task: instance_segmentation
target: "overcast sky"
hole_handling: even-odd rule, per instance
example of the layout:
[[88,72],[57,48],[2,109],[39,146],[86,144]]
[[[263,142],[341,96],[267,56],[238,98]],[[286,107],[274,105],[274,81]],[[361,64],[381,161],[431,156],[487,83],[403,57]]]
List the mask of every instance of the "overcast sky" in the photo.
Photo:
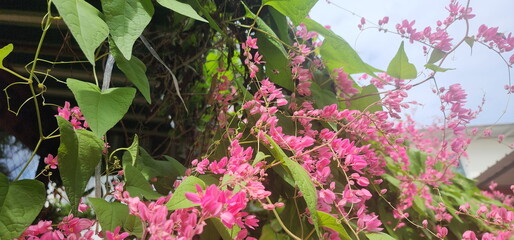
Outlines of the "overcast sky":
[[[354,15],[323,0],[319,0],[318,4],[312,9],[310,17],[324,25],[330,25],[334,31],[350,43],[358,52],[365,62],[380,69],[386,69],[389,62],[394,56],[402,40],[399,36],[392,34],[386,34],[375,29],[369,29],[362,32],[357,28],[361,16],[375,23],[384,16],[390,16],[388,28],[393,31],[395,24],[405,19],[416,20],[415,28],[419,30],[430,25],[434,29],[437,20],[443,20],[449,14],[444,8],[450,1],[375,0],[330,0],[336,4],[360,16]],[[481,102],[483,95],[486,99],[484,110],[472,124],[477,125],[494,124],[499,118],[499,123],[514,123],[514,96],[510,99],[503,86],[508,83],[508,70],[502,59],[494,52],[482,46],[476,45],[472,50],[466,45],[461,47],[448,58],[443,66],[457,69],[443,73],[438,73],[437,82],[439,87],[459,83],[463,86],[468,94],[468,107],[476,108]],[[490,0],[488,1],[471,1],[470,5],[477,16],[470,20],[470,34],[476,34],[478,27],[483,23],[490,27],[499,26],[499,32],[514,32],[514,0]],[[432,93],[433,83],[428,82],[409,92],[409,99],[424,103],[424,106],[418,106],[413,115],[416,120],[424,124],[430,124],[434,119],[442,117],[438,98]],[[411,44],[406,41],[405,48],[410,61],[416,65],[418,71],[422,71],[427,59],[423,54],[422,44]],[[458,38],[464,35],[464,23],[457,23],[450,29],[450,33]],[[508,110],[500,120],[503,110]],[[506,55],[507,60],[511,55]]]

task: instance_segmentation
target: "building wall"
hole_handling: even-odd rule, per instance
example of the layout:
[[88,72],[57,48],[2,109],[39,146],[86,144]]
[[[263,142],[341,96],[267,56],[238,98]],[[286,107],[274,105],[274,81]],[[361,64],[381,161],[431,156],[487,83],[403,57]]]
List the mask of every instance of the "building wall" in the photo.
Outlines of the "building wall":
[[513,151],[508,145],[514,142],[514,136],[504,138],[503,144],[498,143],[497,137],[486,138],[482,138],[474,139],[469,146],[467,150],[468,158],[462,158],[461,160],[465,173],[468,178],[475,178],[487,169]]

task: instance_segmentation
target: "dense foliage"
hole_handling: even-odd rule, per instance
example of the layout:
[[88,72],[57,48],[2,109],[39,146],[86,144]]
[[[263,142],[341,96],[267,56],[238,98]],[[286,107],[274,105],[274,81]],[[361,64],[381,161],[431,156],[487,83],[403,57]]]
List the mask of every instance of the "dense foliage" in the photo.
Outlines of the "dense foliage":
[[[514,233],[512,197],[493,191],[485,196],[474,186],[474,182],[453,171],[471,141],[466,126],[480,111],[465,107],[467,95],[458,83],[436,89],[444,116],[442,123],[421,131],[411,119],[401,120],[401,112],[412,103],[404,102],[409,90],[451,69],[443,68],[447,56],[464,43],[485,45],[498,53],[510,68],[514,62],[514,37],[510,34],[498,34],[498,29],[482,25],[478,30],[466,29],[466,36],[457,39],[446,32],[457,21],[468,23],[474,17],[469,1],[463,4],[453,0],[447,6],[448,17],[421,31],[414,28],[414,21],[404,21],[388,30],[389,18],[385,17],[376,24],[361,20],[360,29],[371,24],[380,31],[394,32],[412,42],[422,43],[429,60],[424,66],[429,78],[419,79],[419,70],[408,60],[403,41],[385,72],[364,62],[345,40],[306,16],[317,1],[309,0],[276,1],[229,1],[123,0],[103,1],[98,9],[84,0],[53,0],[48,2],[40,45],[26,75],[12,71],[2,63],[17,43],[0,48],[0,68],[19,78],[18,84],[26,85],[34,96],[26,101],[38,110],[44,96],[45,84],[34,71],[46,32],[53,22],[62,19],[92,67],[105,64],[102,82],[95,75],[95,83],[69,78],[65,82],[79,106],[62,103],[56,116],[58,129],[48,135],[42,131],[43,124],[38,111],[39,143],[56,138],[61,140],[57,156],[49,155],[45,158],[46,167],[40,175],[58,167],[65,192],[63,199],[51,200],[53,204],[69,203],[71,210],[65,217],[54,222],[36,218],[46,202],[45,186],[36,180],[17,180],[11,183],[2,174],[0,181],[0,239],[92,239],[96,236],[112,239],[371,239],[510,239]],[[196,112],[194,123],[200,122],[204,137],[193,155],[200,157],[182,162],[168,156],[155,160],[140,144],[136,134],[128,147],[111,149],[105,136],[126,114],[137,94],[141,94],[148,103],[166,96],[151,89],[145,68],[166,68],[167,85],[176,89],[176,101],[167,104],[181,107],[183,123],[188,121],[189,101],[207,103],[210,111]],[[180,44],[202,47],[191,61],[198,78],[189,87],[206,93],[204,99],[182,98],[176,74],[144,36],[157,7],[171,9],[173,18],[181,25],[176,35],[192,30],[197,38]],[[110,87],[110,76],[114,63],[133,84],[123,87]],[[133,49],[138,37],[152,58],[152,64],[146,64],[134,55]],[[83,198],[87,183],[93,175],[96,182],[94,197]],[[94,216],[76,217],[90,207]]]

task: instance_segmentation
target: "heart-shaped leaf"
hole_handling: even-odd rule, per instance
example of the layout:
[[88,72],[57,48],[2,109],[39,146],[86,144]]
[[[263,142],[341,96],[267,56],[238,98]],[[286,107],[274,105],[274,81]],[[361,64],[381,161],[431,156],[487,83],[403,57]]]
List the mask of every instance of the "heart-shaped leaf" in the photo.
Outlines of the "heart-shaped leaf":
[[205,183],[200,179],[196,177],[192,176],[187,176],[177,188],[169,201],[166,205],[169,210],[173,210],[187,208],[197,206],[197,204],[194,204],[185,197],[185,193],[191,192],[196,193],[197,191],[196,186],[197,184],[204,188],[205,188]]
[[75,130],[70,122],[61,117],[57,117],[57,120],[60,131],[60,145],[58,151],[58,159],[61,178],[72,207],[72,211],[76,212],[82,196],[85,190],[87,184],[101,158],[103,147],[103,141],[90,131],[79,129]]
[[103,21],[101,12],[84,0],[52,0],[58,11],[88,60],[93,65],[95,65],[95,56],[94,56],[96,48],[107,38],[109,31],[107,24]]
[[136,156],[137,160],[133,158],[133,154],[129,151],[124,153],[122,161],[132,163],[133,166],[139,170],[144,177],[148,180],[155,177],[162,177],[169,176],[173,179],[180,176],[183,176],[186,170],[186,168],[179,162],[171,157],[165,156],[166,160],[162,161],[153,159],[142,147],[139,147],[138,151]]
[[156,199],[162,196],[153,190],[148,182],[148,181],[138,169],[134,167],[129,163],[124,163],[124,171],[126,190],[130,193],[131,197],[144,197],[148,199]]
[[10,184],[7,177],[0,173],[0,239],[11,239],[19,237],[23,232],[35,219],[41,210],[46,200],[46,193],[44,185],[40,182],[35,180],[24,180],[16,181]]
[[120,52],[120,51],[114,43],[113,45],[111,40],[110,42],[110,50],[115,59],[117,67],[121,70],[130,81],[134,84],[144,97],[148,103],[151,103],[150,90],[149,82],[146,73],[146,67],[144,63],[136,57],[132,56],[128,61]]
[[184,3],[174,0],[156,0],[159,4],[180,14],[194,19],[200,21],[205,22],[209,22],[198,14],[189,4]]
[[97,86],[93,84],[69,78],[66,83],[73,93],[83,114],[91,129],[98,137],[102,136],[120,120],[128,110],[135,95],[135,89],[127,87],[117,88],[109,88],[108,90],[101,92]]
[[154,13],[154,8],[151,0],[102,0],[102,9],[104,13],[106,22],[110,30],[111,36],[123,55],[125,59],[131,59],[132,55],[132,49],[135,41],[142,33],[145,28],[149,23]]
[[4,58],[8,56],[13,50],[13,44],[9,44],[0,49],[0,69],[2,69],[4,68],[3,63]]
[[416,68],[413,64],[409,63],[409,61],[404,49],[404,42],[402,42],[395,56],[388,65],[387,74],[395,78],[402,79],[413,79],[417,77],[417,72]]
[[129,232],[135,235],[140,237],[142,235],[143,231],[140,219],[133,215],[130,215],[128,206],[124,204],[116,202],[108,202],[103,199],[95,198],[89,198],[88,200],[91,202],[92,206],[95,211],[97,218],[101,226],[103,231],[109,231],[113,232],[117,226],[121,226],[124,230]]

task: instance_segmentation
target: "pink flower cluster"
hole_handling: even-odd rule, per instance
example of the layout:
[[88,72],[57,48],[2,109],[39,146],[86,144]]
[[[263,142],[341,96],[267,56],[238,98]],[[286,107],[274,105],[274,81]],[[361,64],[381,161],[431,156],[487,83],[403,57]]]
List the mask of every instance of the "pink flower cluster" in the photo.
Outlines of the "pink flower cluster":
[[262,61],[263,56],[258,53],[260,52],[256,51],[252,56],[252,49],[256,50],[257,49],[258,49],[257,43],[257,39],[250,36],[249,35],[245,43],[242,43],[242,48],[245,52],[243,54],[246,58],[244,62],[245,64],[248,68],[250,72],[250,78],[255,78],[257,73],[259,69],[258,65],[266,62]]
[[52,226],[52,222],[42,220],[38,222],[38,224],[29,226],[24,232],[17,240],[63,240],[93,240],[95,236],[95,231],[90,229],[95,225],[95,221],[88,219],[75,217],[71,214],[65,217],[64,217],[62,221],[58,224],[56,230]]
[[79,107],[77,106],[70,108],[70,104],[67,100],[63,108],[58,107],[58,112],[57,116],[63,117],[65,119],[71,123],[75,129],[89,128],[89,127],[84,117],[81,112]]
[[223,178],[220,179],[226,186],[235,189],[241,189],[240,191],[248,195],[250,200],[262,200],[269,196],[271,193],[267,191],[262,183],[267,175],[264,170],[265,162],[252,163],[253,156],[253,149],[249,147],[245,149],[241,147],[238,140],[234,138],[229,148],[229,157],[224,157],[219,161],[209,161],[208,159],[204,159],[201,161],[193,160],[192,164],[195,171],[201,174],[205,174],[207,171],[216,174],[223,174]]
[[231,229],[232,229],[235,224],[241,228],[247,227],[253,229],[258,226],[258,219],[254,216],[242,211],[246,208],[248,200],[245,192],[242,191],[234,194],[229,190],[220,190],[216,185],[212,185],[206,188],[204,192],[200,185],[196,185],[197,193],[186,193],[186,198],[195,204],[199,204],[202,210],[202,218],[219,217],[224,225]]
[[204,218],[200,218],[202,213],[196,208],[179,209],[171,212],[169,212],[165,204],[168,202],[172,195],[160,198],[154,202],[149,201],[147,202],[142,201],[139,197],[130,197],[129,193],[123,190],[123,183],[118,183],[115,187],[114,197],[121,202],[126,203],[129,207],[130,214],[140,218],[144,227],[144,237],[148,234],[150,235],[149,240],[184,240],[191,239],[196,235],[203,233],[203,228],[206,224]]
[[[476,36],[476,40],[497,51],[500,53],[509,52],[514,49],[514,37],[511,33],[505,34],[498,31],[498,27],[488,27],[483,23],[479,28]],[[514,53],[509,59],[509,64],[512,65],[514,64]]]

